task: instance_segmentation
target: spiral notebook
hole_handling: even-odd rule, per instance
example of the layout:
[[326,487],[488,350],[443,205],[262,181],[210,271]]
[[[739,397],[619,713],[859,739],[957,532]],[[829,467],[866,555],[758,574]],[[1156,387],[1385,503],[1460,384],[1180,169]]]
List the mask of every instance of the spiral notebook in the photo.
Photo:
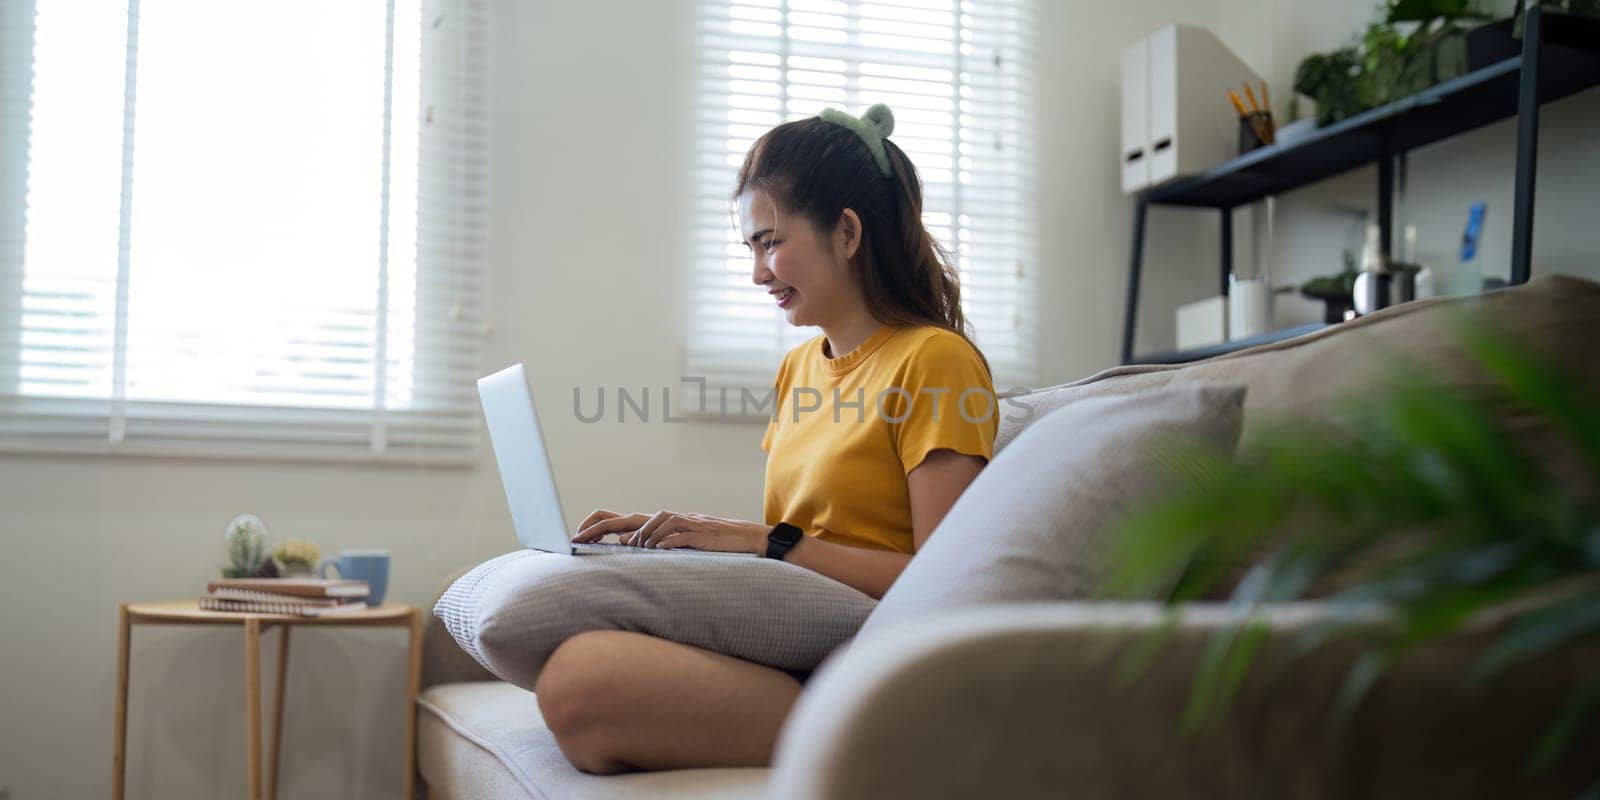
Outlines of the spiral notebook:
[[312,578],[224,578],[210,581],[207,586],[207,592],[213,592],[221,588],[237,589],[279,595],[289,595],[308,598],[365,598],[369,593],[369,584],[363,580],[318,579]]
[[252,613],[315,617],[357,613],[369,608],[364,601],[335,601],[303,600],[292,598],[262,599],[246,599],[212,594],[200,598],[199,605],[202,610],[239,613]]

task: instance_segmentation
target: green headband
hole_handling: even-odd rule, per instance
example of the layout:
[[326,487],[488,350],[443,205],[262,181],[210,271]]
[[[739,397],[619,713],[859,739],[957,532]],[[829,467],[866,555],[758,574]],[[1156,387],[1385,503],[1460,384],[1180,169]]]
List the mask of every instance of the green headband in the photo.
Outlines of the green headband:
[[824,121],[840,125],[853,131],[863,140],[884,177],[891,177],[891,168],[884,142],[894,129],[894,114],[887,105],[879,103],[872,106],[859,118],[834,108],[824,108],[817,116]]

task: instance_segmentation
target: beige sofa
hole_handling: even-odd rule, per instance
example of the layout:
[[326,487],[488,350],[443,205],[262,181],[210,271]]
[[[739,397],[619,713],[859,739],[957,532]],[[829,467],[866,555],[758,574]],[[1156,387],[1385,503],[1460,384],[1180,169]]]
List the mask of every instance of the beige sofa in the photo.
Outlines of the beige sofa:
[[[425,642],[424,692],[419,701],[418,765],[434,798],[725,798],[1247,796],[1272,797],[1570,797],[1596,779],[1593,754],[1600,751],[1600,725],[1587,728],[1574,754],[1550,773],[1529,777],[1520,768],[1532,744],[1581,679],[1600,673],[1600,647],[1577,648],[1477,687],[1456,678],[1492,628],[1420,651],[1382,679],[1356,714],[1343,718],[1331,710],[1342,673],[1362,648],[1358,638],[1326,642],[1308,655],[1299,636],[1332,611],[1313,602],[1270,609],[1271,632],[1228,717],[1215,727],[1188,734],[1177,725],[1206,635],[1229,617],[1224,607],[1198,607],[1187,613],[1150,668],[1135,681],[1121,667],[1122,655],[1160,622],[1159,608],[1136,604],[1046,603],[976,608],[857,641],[812,678],[785,727],[771,769],[711,769],[609,776],[586,775],[569,766],[541,719],[533,694],[496,680],[458,649],[435,619]],[[1520,287],[1473,299],[1421,301],[1387,310],[1322,332],[1189,365],[1114,368],[1087,379],[1027,395],[1040,413],[1082,397],[1131,393],[1181,381],[1246,383],[1246,439],[1270,415],[1324,415],[1339,399],[1363,391],[1382,372],[1385,353],[1404,357],[1459,386],[1478,387],[1483,379],[1451,342],[1453,311],[1479,307],[1504,330],[1580,373],[1600,393],[1600,284],[1547,276]],[[1530,420],[1507,416],[1541,458],[1565,457]],[[1020,432],[1008,422],[1001,432],[1001,446]]]

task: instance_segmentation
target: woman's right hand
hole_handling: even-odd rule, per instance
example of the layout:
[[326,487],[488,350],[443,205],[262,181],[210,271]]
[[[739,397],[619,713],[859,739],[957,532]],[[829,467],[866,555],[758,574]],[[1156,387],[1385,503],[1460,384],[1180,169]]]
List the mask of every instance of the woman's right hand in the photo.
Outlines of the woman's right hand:
[[651,515],[637,513],[623,514],[603,509],[596,509],[581,522],[577,534],[570,540],[575,543],[586,543],[597,542],[606,534],[615,533],[619,535],[619,542],[623,544],[634,544],[628,539],[650,519]]

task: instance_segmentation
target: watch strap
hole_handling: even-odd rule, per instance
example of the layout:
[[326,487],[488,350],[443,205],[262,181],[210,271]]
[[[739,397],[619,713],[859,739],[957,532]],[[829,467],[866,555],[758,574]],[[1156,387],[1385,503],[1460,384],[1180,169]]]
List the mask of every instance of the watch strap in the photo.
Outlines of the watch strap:
[[769,531],[766,557],[780,560],[784,560],[789,552],[803,537],[803,531],[798,527],[785,522],[779,522]]

